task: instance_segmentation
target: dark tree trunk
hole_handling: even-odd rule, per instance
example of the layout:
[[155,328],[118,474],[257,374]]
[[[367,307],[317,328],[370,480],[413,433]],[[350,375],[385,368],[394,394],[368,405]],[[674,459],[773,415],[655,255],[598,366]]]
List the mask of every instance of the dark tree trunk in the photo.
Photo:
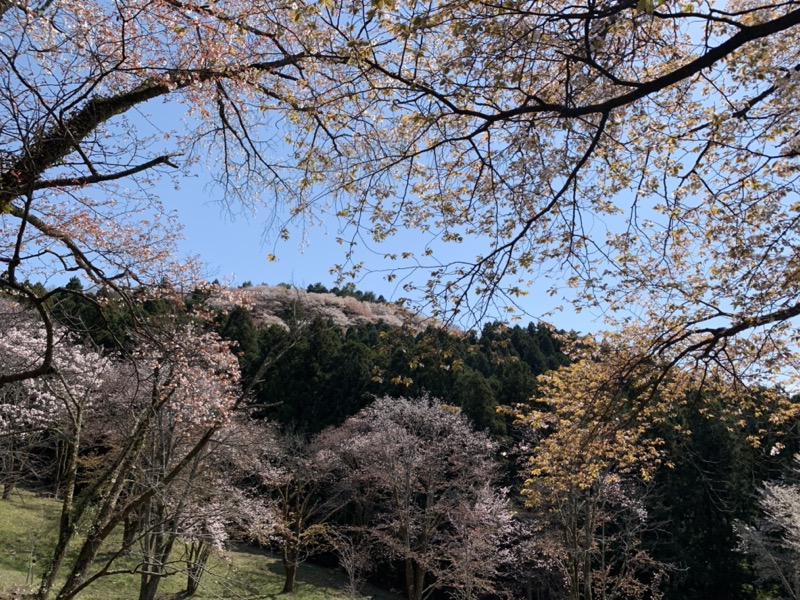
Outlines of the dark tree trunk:
[[66,556],[69,545],[73,539],[76,529],[75,524],[81,515],[81,510],[76,511],[74,494],[77,478],[78,456],[78,449],[80,441],[81,423],[78,419],[73,441],[67,447],[64,460],[65,464],[64,470],[65,483],[60,516],[58,538],[51,560],[42,578],[37,595],[40,600],[44,600],[49,597],[62,564]]
[[3,488],[2,499],[7,500],[9,499],[15,487],[15,474],[14,472],[16,467],[15,460],[15,449],[13,445],[13,436],[12,439],[12,445],[7,451],[7,456],[4,462],[8,461],[6,465],[3,465],[7,476],[6,480],[4,483]]
[[285,572],[285,582],[281,594],[289,594],[294,592],[297,570],[298,566],[297,559],[297,553],[295,549],[286,549],[285,547],[283,555],[283,564]]
[[200,581],[205,570],[205,567],[211,551],[211,544],[201,541],[191,542],[188,552],[187,561],[187,586],[185,594],[188,597],[195,594],[199,586]]
[[289,594],[294,592],[294,588],[296,579],[297,565],[291,564],[293,565],[288,565],[285,569],[285,580],[283,588],[281,592],[283,594]]
[[169,574],[167,566],[176,537],[177,524],[171,520],[166,518],[166,506],[160,502],[156,501],[154,506],[150,505],[146,508],[142,518],[147,528],[147,523],[155,521],[155,526],[142,537],[143,563],[141,576],[139,600],[154,600],[159,586],[163,578]]
[[155,600],[156,595],[161,578],[161,573],[152,573],[147,575],[142,575],[140,586],[139,600]]
[[123,546],[127,549],[124,554],[130,554],[131,550],[130,550],[140,530],[140,521],[137,515],[132,513],[125,516],[123,530]]

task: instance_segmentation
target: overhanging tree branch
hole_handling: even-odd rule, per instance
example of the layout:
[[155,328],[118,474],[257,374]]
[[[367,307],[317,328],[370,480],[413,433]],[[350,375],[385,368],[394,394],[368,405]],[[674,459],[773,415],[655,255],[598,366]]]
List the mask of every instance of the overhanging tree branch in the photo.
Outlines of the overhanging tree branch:
[[36,188],[40,177],[76,149],[81,142],[101,125],[116,115],[122,114],[134,107],[148,101],[192,86],[219,79],[234,78],[249,72],[273,72],[311,57],[306,53],[299,53],[279,60],[257,62],[223,70],[202,70],[169,72],[157,80],[146,81],[130,90],[110,97],[94,96],[80,109],[55,124],[31,141],[21,155],[15,158],[0,175],[0,211],[6,211],[10,202],[21,194],[25,189]]

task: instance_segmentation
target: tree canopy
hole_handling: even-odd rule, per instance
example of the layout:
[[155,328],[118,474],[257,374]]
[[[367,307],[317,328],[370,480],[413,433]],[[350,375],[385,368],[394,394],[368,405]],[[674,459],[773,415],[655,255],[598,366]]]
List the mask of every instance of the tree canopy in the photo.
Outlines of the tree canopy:
[[[716,351],[738,337],[759,348],[760,358],[780,360],[800,306],[795,278],[798,50],[795,41],[800,12],[795,3],[730,2],[725,5],[624,0],[608,2],[358,2],[201,4],[175,1],[1,3],[0,72],[0,210],[3,214],[3,285],[35,297],[23,281],[32,274],[76,271],[105,284],[179,282],[189,275],[171,257],[177,226],[150,187],[158,175],[179,173],[207,155],[227,200],[275,202],[301,217],[335,210],[343,224],[342,275],[360,272],[356,244],[384,240],[403,228],[419,229],[430,237],[397,257],[389,280],[412,268],[428,275],[410,280],[439,311],[482,316],[503,293],[512,300],[549,273],[554,292],[573,285],[579,305],[614,310],[633,305],[653,328],[653,351],[676,346],[678,353],[717,359]],[[126,119],[154,98],[184,102],[190,115],[185,132],[164,132]],[[466,241],[475,249],[451,262],[438,256],[443,244]]]

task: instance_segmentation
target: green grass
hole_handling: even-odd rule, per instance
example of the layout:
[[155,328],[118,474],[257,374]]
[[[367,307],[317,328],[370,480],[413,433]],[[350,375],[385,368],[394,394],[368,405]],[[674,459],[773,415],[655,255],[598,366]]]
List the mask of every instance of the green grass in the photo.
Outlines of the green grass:
[[0,502],[0,593],[30,588],[41,575],[43,560],[55,540],[59,506],[56,502],[37,498],[30,494],[21,492],[13,494],[11,499]]
[[[57,501],[38,497],[26,492],[15,492],[9,501],[0,500],[0,599],[20,597],[36,588],[56,538],[59,508]],[[258,549],[243,547],[212,555],[198,592],[194,597],[198,600],[225,599],[251,600],[277,598],[283,584],[283,570],[279,559]],[[284,597],[299,600],[335,600],[349,597],[344,591],[345,577],[341,572],[303,563],[298,572],[295,594]],[[80,600],[135,600],[138,595],[139,576],[130,574],[101,577],[80,595]],[[162,580],[159,590],[159,600],[176,599],[185,588],[186,576],[180,573]],[[397,596],[367,585],[363,593],[378,600],[397,600]],[[114,540],[110,540],[109,545],[118,547]]]

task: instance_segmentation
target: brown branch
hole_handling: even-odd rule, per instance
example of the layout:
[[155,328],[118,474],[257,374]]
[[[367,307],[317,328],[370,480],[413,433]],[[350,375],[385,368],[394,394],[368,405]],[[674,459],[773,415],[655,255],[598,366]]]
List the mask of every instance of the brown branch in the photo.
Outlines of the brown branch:
[[45,222],[33,215],[27,214],[25,210],[14,205],[10,204],[7,212],[31,225],[43,234],[64,244],[76,260],[79,267],[89,275],[95,279],[109,284],[113,289],[117,290],[117,287],[112,284],[112,280],[120,277],[119,275],[112,277],[107,276],[102,270],[95,266],[92,262],[73,240],[70,236]]
[[455,114],[476,118],[485,122],[484,128],[498,122],[505,121],[521,116],[533,114],[551,113],[563,118],[573,118],[594,114],[606,114],[618,108],[629,105],[687,79],[714,65],[748,43],[765,38],[800,25],[800,8],[770,21],[752,26],[742,26],[738,32],[722,43],[693,60],[659,77],[640,84],[634,89],[623,94],[598,103],[572,107],[565,104],[548,102],[534,97],[535,104],[524,103],[520,106],[491,114],[476,110],[458,107],[446,94],[420,82],[391,71],[374,61],[364,61],[369,67],[399,82],[410,90],[414,90],[431,97],[440,102]]
[[155,158],[139,165],[120,171],[103,175],[99,173],[91,176],[73,177],[65,177],[47,180],[41,180],[36,182],[33,186],[34,190],[62,187],[75,186],[82,186],[109,181],[111,181],[134,175],[159,165],[166,165],[176,169],[180,168],[170,160],[176,155],[163,155]]
[[166,74],[163,79],[146,81],[132,89],[110,97],[94,96],[79,109],[65,119],[61,119],[35,139],[27,148],[23,155],[18,157],[0,176],[0,212],[8,210],[10,203],[27,189],[35,188],[40,177],[76,149],[79,143],[112,117],[123,113],[138,105],[153,99],[203,82],[236,77],[251,71],[271,72],[299,62],[312,56],[302,52],[276,60],[254,63],[227,70],[217,70],[209,69],[171,72]]

